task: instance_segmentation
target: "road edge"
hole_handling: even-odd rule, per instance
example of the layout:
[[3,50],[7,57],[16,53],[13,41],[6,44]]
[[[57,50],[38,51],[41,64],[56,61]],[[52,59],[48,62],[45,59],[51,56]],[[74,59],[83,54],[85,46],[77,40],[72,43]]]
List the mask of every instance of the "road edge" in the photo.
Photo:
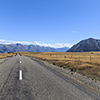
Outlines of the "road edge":
[[79,75],[81,74],[74,72],[69,71],[71,70],[66,69],[66,70],[61,67],[54,65],[46,61],[41,60],[36,58],[30,57],[28,58],[32,58],[30,59],[34,60],[40,63],[41,64],[42,64],[52,69],[53,70],[54,70],[64,75],[64,76],[68,76],[67,77],[72,79],[79,83],[88,87],[97,93],[99,92],[100,94],[100,81],[96,81],[96,82],[90,78],[85,77],[87,76]]

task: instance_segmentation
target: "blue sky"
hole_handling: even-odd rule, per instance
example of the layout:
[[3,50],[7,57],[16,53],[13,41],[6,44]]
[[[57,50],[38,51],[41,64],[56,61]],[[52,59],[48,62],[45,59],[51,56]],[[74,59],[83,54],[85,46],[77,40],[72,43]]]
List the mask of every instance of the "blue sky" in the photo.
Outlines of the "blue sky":
[[70,46],[80,41],[80,40],[92,37],[93,38],[100,39],[100,0],[0,0],[0,43],[17,43],[15,42],[21,43],[36,44],[48,46],[57,47]]

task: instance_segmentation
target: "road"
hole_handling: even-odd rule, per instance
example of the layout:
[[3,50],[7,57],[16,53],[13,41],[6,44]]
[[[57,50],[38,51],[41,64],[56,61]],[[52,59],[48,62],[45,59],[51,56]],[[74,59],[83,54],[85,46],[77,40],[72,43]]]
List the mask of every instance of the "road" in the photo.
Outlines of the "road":
[[[0,100],[100,100],[100,95],[99,95],[88,88],[63,75],[62,74],[51,69],[35,61],[28,57],[18,55],[8,59],[8,60],[1,64],[0,65]],[[22,79],[19,79],[20,75],[20,69],[22,72]]]

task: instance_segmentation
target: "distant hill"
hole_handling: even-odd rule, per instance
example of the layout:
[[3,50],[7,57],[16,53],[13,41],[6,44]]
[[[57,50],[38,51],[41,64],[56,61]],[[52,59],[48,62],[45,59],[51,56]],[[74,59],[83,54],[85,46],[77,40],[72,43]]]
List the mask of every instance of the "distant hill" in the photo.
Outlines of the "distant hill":
[[81,41],[69,49],[67,52],[83,52],[96,51],[100,51],[100,40],[91,38],[87,39]]
[[66,50],[70,49],[68,47],[60,48],[55,48],[47,47],[36,45],[30,45],[16,44],[8,44],[10,45],[4,44],[0,44],[0,53],[13,52],[21,51],[34,52],[66,52]]

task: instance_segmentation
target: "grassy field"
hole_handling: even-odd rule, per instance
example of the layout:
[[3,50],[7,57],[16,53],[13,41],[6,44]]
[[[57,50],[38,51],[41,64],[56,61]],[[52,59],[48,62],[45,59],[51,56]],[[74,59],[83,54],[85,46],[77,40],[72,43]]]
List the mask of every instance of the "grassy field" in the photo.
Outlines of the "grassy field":
[[8,57],[11,57],[16,55],[16,53],[0,53],[0,59]]
[[53,64],[54,65],[58,65],[56,66],[63,67],[64,69],[68,69],[72,72],[76,72],[88,77],[93,79],[94,80],[100,80],[100,52],[83,52],[81,53],[77,52],[79,53],[65,52],[45,52],[39,53],[31,52],[16,52],[14,53],[0,53],[0,59],[7,57],[15,56],[17,54],[15,53],[19,53],[24,56],[34,57],[45,61],[49,61],[48,62]]
[[88,77],[92,78],[94,80],[100,80],[100,52],[84,52],[80,53],[78,52],[79,53],[64,52],[66,53],[62,52],[46,52],[38,53],[30,52],[32,53],[26,52],[20,52],[20,54],[25,56],[34,57],[45,61],[49,61],[48,62],[53,64],[54,65],[58,65],[56,66],[63,67],[65,70],[66,68],[73,72],[76,72]]

